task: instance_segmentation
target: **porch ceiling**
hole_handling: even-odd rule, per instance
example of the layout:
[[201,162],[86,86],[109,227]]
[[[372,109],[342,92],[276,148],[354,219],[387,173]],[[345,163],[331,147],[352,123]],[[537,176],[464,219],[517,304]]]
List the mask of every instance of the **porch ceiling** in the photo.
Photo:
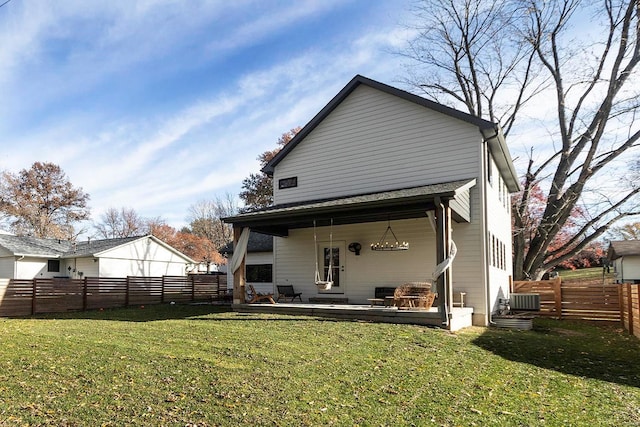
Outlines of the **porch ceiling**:
[[[434,201],[437,196],[444,201],[449,201],[468,193],[469,189],[475,185],[475,179],[458,181],[396,190],[330,199],[311,201],[297,204],[277,205],[261,210],[249,212],[232,217],[224,218],[225,222],[241,227],[249,227],[253,230],[266,234],[281,236],[287,236],[290,229],[313,227],[314,219],[318,226],[327,226],[332,219],[335,225],[417,218],[426,216],[426,211],[434,209]],[[457,222],[468,222],[470,215],[467,204],[452,204],[452,217]]]

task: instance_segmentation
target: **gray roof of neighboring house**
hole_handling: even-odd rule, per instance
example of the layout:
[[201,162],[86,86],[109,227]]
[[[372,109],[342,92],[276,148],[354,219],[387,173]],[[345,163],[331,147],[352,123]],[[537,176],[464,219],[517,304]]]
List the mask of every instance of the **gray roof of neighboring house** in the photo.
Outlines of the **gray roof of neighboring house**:
[[76,242],[58,239],[46,239],[27,236],[17,236],[0,234],[0,245],[15,255],[40,257],[63,258],[89,256],[111,249],[141,238],[145,236],[97,240],[91,240]]
[[621,241],[611,241],[608,251],[608,258],[614,260],[621,257],[625,256],[629,256],[640,255],[640,240],[625,240]]
[[[247,245],[247,252],[273,252],[273,236],[257,232],[251,231],[249,235],[249,239]],[[221,253],[233,254],[233,242],[229,242],[223,247],[218,251]]]
[[22,256],[22,255],[29,256],[57,257],[68,250],[71,246],[71,242],[58,239],[45,239],[28,236],[19,236],[0,234],[0,245],[15,255]]
[[[146,236],[134,236],[134,237],[93,240],[71,242],[71,247],[63,255],[64,258],[75,257],[90,256],[122,245],[145,237]],[[73,244],[73,243],[75,243],[75,248]]]

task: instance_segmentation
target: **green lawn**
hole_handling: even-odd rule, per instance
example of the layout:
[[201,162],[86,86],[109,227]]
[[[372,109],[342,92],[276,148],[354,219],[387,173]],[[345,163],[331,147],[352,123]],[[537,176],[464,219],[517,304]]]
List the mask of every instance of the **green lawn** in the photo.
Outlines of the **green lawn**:
[[365,426],[416,425],[583,426],[604,425],[640,425],[640,340],[624,333],[619,327],[545,320],[537,322],[533,332],[472,328],[453,334],[440,330],[414,326],[337,321],[273,315],[244,315],[209,306],[164,306],[92,312],[25,319],[0,319],[0,425],[179,425],[270,425],[274,426],[323,425]]
[[[598,279],[602,279],[603,273],[603,267],[592,267],[590,268],[586,268],[574,270],[558,270],[560,277],[564,280],[583,280]],[[612,277],[612,273],[608,273],[606,276],[610,278]]]

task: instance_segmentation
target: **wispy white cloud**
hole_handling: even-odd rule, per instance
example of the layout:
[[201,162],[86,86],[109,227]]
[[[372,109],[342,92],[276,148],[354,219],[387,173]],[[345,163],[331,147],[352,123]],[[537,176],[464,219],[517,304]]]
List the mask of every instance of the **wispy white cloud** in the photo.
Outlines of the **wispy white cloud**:
[[[109,207],[133,207],[143,216],[164,218],[179,227],[191,203],[227,192],[238,194],[242,179],[260,169],[256,157],[265,150],[273,148],[282,132],[307,122],[357,73],[385,81],[391,81],[399,71],[388,51],[399,40],[395,20],[359,29],[337,44],[309,38],[306,48],[281,54],[277,62],[265,62],[246,69],[234,63],[233,72],[207,82],[184,82],[199,89],[184,95],[177,91],[175,99],[148,101],[148,108],[113,111],[108,102],[109,94],[130,76],[142,82],[146,73],[159,79],[154,66],[162,63],[162,73],[179,77],[182,69],[207,64],[201,74],[214,73],[223,56],[292,30],[284,29],[306,19],[321,19],[350,1],[273,3],[258,1],[233,2],[229,5],[211,1],[184,2],[168,1],[118,1],[97,3],[80,1],[40,2],[20,2],[10,20],[15,29],[25,27],[10,50],[0,50],[0,89],[13,103],[12,107],[0,106],[0,111],[17,119],[0,122],[0,130],[7,145],[17,149],[0,153],[0,168],[17,171],[37,160],[57,163],[65,170],[73,183],[90,193],[94,220]],[[75,97],[83,97],[83,104],[74,103]],[[0,28],[0,38],[9,34]],[[95,95],[100,101],[85,101]],[[127,104],[118,98],[119,107]],[[206,63],[216,56],[215,64]]]

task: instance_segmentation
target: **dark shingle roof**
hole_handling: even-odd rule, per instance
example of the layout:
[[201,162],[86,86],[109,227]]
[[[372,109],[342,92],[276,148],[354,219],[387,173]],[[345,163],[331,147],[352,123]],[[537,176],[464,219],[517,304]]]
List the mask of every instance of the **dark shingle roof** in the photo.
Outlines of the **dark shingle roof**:
[[[251,231],[249,235],[249,239],[247,245],[247,252],[269,252],[273,251],[273,236],[253,231]],[[233,242],[229,242],[223,247],[218,251],[221,253],[233,254]]]
[[68,258],[68,257],[89,256],[108,250],[142,238],[145,236],[135,236],[133,237],[121,238],[94,240],[75,242],[75,247],[72,243],[70,248],[62,256]]
[[0,234],[0,245],[15,255],[23,255],[49,257],[57,257],[70,247],[70,242],[64,240],[54,239],[44,239],[27,236],[19,236]]
[[640,240],[624,240],[622,241],[611,241],[608,252],[608,258],[613,260],[625,256],[629,256],[640,255]]

